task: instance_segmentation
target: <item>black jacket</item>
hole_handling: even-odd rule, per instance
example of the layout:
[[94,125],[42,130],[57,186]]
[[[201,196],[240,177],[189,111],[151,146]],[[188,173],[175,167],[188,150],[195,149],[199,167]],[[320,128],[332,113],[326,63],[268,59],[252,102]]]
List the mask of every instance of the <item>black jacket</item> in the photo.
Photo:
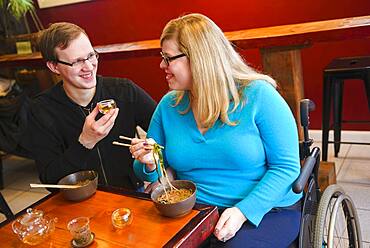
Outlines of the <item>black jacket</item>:
[[[137,124],[146,131],[156,104],[153,99],[139,87],[128,79],[108,78],[98,76],[95,96],[92,101],[92,108],[100,101],[106,99],[114,99],[120,110],[113,127],[109,134],[103,139],[91,150],[84,147],[78,141],[85,119],[85,115],[81,106],[75,103],[66,95],[61,82],[37,96],[32,104],[28,128],[29,140],[26,144],[34,157],[39,171],[41,183],[55,183],[64,176],[77,171],[94,169],[99,173],[99,184],[135,189],[142,186],[142,182],[135,176],[132,167],[133,160],[128,148],[112,145],[113,140],[118,140],[119,135],[134,137]],[[101,117],[100,113],[97,118]]]

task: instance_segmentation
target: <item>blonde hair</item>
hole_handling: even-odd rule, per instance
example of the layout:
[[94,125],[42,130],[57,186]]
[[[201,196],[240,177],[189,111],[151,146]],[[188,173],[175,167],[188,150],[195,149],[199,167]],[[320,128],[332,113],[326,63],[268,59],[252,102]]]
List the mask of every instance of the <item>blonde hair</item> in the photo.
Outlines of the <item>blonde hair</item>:
[[[235,51],[230,42],[227,40],[222,31],[211,19],[201,14],[188,14],[168,22],[163,31],[160,40],[161,46],[165,40],[174,39],[178,44],[180,51],[188,57],[190,64],[193,81],[192,91],[189,95],[190,103],[185,113],[189,110],[191,104],[195,104],[194,108],[195,110],[194,115],[197,116],[202,127],[209,128],[213,126],[218,119],[229,125],[236,125],[236,122],[230,121],[228,111],[230,102],[234,103],[231,113],[243,102],[243,89],[253,80],[260,79],[268,81],[276,88],[276,83],[271,77],[257,72],[246,64],[239,54]],[[177,91],[175,106],[179,104],[185,95],[186,91]]]

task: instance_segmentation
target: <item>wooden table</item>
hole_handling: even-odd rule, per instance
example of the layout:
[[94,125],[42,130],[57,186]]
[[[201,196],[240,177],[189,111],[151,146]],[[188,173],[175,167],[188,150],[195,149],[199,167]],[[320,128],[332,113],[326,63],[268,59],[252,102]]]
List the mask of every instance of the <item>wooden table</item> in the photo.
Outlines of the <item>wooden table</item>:
[[[36,247],[70,247],[72,237],[67,228],[67,222],[76,217],[82,216],[86,216],[90,218],[90,226],[91,230],[95,235],[95,240],[90,247],[197,247],[211,234],[218,219],[218,212],[216,207],[200,205],[196,205],[192,212],[183,217],[177,218],[169,218],[161,216],[154,206],[147,194],[130,192],[119,189],[107,188],[96,191],[95,195],[88,199],[81,202],[72,202],[65,200],[59,193],[48,196],[40,202],[36,203],[33,207],[44,211],[45,215],[58,218],[55,230],[46,241]],[[126,207],[132,210],[133,216],[133,221],[130,225],[122,229],[115,229],[111,223],[111,213],[116,209],[122,207]],[[12,231],[10,222],[4,224],[0,229],[0,243],[2,247],[26,247]]]

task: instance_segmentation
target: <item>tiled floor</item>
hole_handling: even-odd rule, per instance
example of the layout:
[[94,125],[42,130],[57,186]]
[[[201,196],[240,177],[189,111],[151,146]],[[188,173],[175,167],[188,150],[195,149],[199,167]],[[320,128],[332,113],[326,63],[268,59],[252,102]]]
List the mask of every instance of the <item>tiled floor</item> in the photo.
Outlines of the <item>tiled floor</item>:
[[[357,209],[360,220],[362,232],[362,236],[364,247],[369,248],[370,246],[370,156],[370,146],[354,145],[342,145],[338,159],[333,157],[333,147],[329,145],[329,161],[334,161],[336,166],[337,178],[337,183],[342,186],[347,193],[351,196]],[[43,189],[30,189],[28,184],[39,182],[36,167],[33,161],[13,156],[4,160],[5,188],[1,192],[4,196],[13,212],[16,213],[45,196],[48,192]],[[369,142],[370,131],[365,136],[361,135],[361,137],[365,137],[365,142]],[[311,134],[315,140],[320,140],[320,136],[315,137],[315,133]],[[0,222],[6,218],[0,214]],[[321,143],[315,144],[321,148]]]
[[[4,178],[4,188],[1,192],[14,214],[26,208],[43,197],[48,194],[48,191],[42,188],[30,189],[29,184],[32,183],[38,183],[40,182],[38,178],[36,164],[31,160],[15,156],[11,156],[3,160]],[[0,213],[0,222],[3,221],[3,217]]]
[[[355,205],[359,217],[362,235],[363,245],[364,248],[370,248],[370,170],[370,146],[366,145],[356,145],[342,144],[337,158],[334,157],[334,151],[333,144],[329,144],[328,153],[328,161],[336,162],[335,163],[337,178],[337,182],[352,199]],[[370,132],[364,132],[349,131],[345,132],[342,132],[342,141],[351,141],[367,143],[370,142]],[[321,131],[313,131],[309,133],[313,139],[317,141],[321,141]],[[321,142],[315,142],[315,146],[321,147]],[[332,131],[329,136],[329,140],[333,140]]]

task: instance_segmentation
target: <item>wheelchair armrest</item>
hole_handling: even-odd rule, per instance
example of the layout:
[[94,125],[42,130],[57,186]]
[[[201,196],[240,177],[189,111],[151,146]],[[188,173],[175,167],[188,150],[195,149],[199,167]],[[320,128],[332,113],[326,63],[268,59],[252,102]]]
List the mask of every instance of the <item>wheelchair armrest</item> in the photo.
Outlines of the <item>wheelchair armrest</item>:
[[320,151],[320,149],[316,147],[315,146],[309,156],[305,159],[303,166],[302,164],[301,172],[299,176],[293,184],[293,192],[297,193],[297,194],[302,192],[310,176],[313,172],[313,170],[315,166],[319,161]]

